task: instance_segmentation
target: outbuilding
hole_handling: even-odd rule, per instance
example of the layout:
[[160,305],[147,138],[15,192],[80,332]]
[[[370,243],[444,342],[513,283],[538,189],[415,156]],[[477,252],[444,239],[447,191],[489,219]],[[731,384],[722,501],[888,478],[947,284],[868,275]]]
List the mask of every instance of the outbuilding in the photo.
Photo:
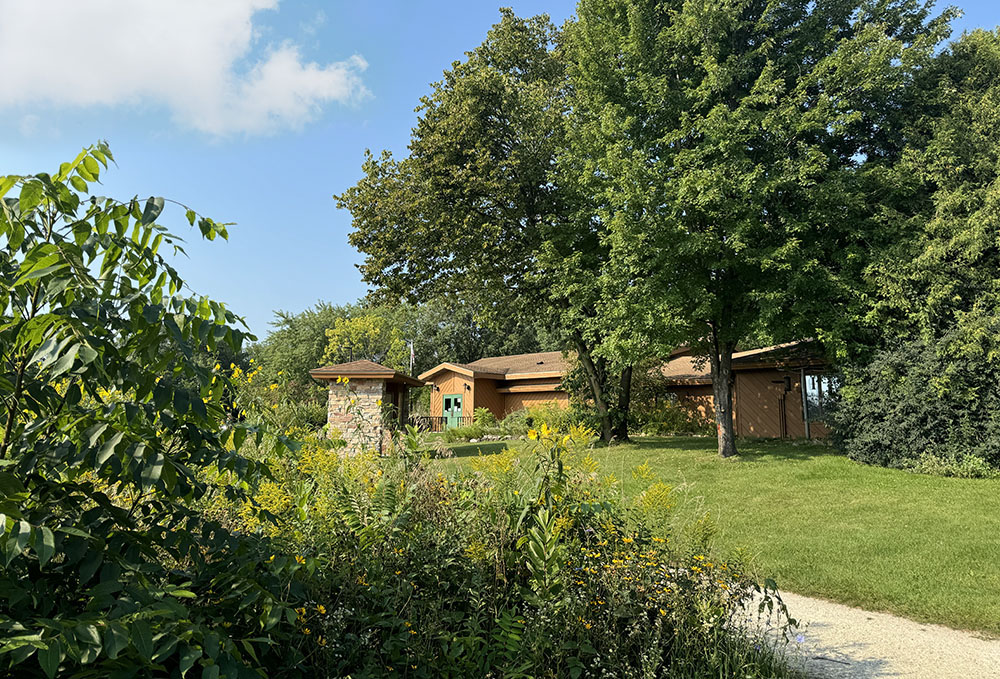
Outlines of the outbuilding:
[[396,370],[368,360],[359,360],[310,370],[310,375],[314,379],[328,383],[328,422],[331,435],[339,434],[347,443],[349,448],[355,452],[368,448],[381,452],[388,438],[392,432],[403,427],[409,421],[409,388],[423,386],[423,382]]
[[[810,339],[734,353],[732,362],[733,378],[733,409],[736,436],[755,438],[825,438],[829,433],[825,420],[825,407],[837,386],[818,342]],[[694,356],[690,349],[682,348],[674,352],[660,370],[665,379],[666,389],[700,418],[714,420],[714,401],[710,371],[706,358]]]
[[418,376],[421,381],[431,386],[430,413],[427,427],[434,431],[472,423],[475,408],[486,408],[499,420],[512,412],[529,407],[550,403],[564,408],[569,406],[569,396],[562,388],[562,380],[569,367],[569,363],[563,352],[553,351],[483,358],[467,364],[444,362]]

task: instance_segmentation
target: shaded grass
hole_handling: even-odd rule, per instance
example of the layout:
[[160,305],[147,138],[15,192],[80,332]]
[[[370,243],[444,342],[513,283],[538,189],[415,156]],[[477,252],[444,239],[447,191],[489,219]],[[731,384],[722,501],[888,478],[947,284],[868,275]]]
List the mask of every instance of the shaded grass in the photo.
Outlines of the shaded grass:
[[[653,481],[633,478],[632,470],[646,462],[657,479],[681,488],[690,496],[700,496],[717,527],[716,545],[723,551],[748,550],[762,574],[775,578],[783,589],[806,595],[818,596],[871,610],[884,610],[914,619],[1000,635],[1000,481],[944,478],[860,465],[822,444],[743,441],[738,459],[724,460],[716,455],[714,438],[651,438],[593,452],[604,473],[616,474],[626,495],[638,494]],[[456,446],[456,455],[488,454],[503,449],[503,443]],[[465,465],[467,459],[447,461],[453,470]]]

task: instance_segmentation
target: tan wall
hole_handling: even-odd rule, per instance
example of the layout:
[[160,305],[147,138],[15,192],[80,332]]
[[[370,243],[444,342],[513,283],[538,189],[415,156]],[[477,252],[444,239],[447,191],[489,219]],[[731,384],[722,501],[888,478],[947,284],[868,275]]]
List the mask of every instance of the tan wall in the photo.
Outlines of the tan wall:
[[[734,401],[735,427],[737,436],[753,438],[779,438],[783,434],[789,438],[805,438],[805,427],[803,418],[801,388],[798,370],[781,371],[776,369],[763,369],[735,372]],[[677,395],[678,399],[695,413],[708,419],[714,419],[714,401],[711,385],[669,387],[670,392]],[[830,430],[822,423],[813,421],[810,425],[811,438],[826,438]],[[790,377],[791,390],[785,393],[784,376]],[[784,433],[782,429],[782,409],[784,413]]]
[[711,385],[691,385],[693,386],[674,387],[668,390],[677,396],[680,403],[691,411],[692,415],[703,419],[714,420],[715,416],[714,407],[714,398]]
[[[430,402],[430,417],[443,417],[443,396],[449,394],[462,394],[463,417],[469,417],[473,416],[475,392],[472,388],[474,384],[472,378],[450,371],[445,371],[432,378],[434,385],[439,388],[432,390]],[[466,389],[467,384],[471,389]]]
[[[763,369],[765,370],[740,371],[736,373],[735,405],[737,436],[776,438],[783,435],[789,438],[806,438],[803,414],[800,372],[796,370]],[[828,429],[821,423],[813,422],[809,425],[811,438],[822,438],[828,435]],[[789,377],[791,390],[785,393],[784,377]],[[782,432],[782,415],[786,421]]]
[[553,403],[563,408],[569,408],[569,397],[567,393],[563,392],[531,392],[527,393],[521,393],[505,394],[504,414],[508,414],[523,409]]
[[481,378],[475,381],[474,388],[474,408],[488,408],[498,420],[503,417],[505,413],[505,400],[504,395],[497,392],[497,385],[496,380]]

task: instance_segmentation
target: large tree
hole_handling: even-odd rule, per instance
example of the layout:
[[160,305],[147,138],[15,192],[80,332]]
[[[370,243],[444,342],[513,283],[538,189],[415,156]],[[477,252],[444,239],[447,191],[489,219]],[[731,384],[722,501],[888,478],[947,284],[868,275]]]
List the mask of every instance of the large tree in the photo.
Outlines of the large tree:
[[605,352],[634,351],[637,344],[693,345],[711,366],[720,455],[735,455],[731,381],[733,352],[763,326],[771,335],[792,337],[815,333],[838,303],[856,270],[868,258],[866,236],[880,228],[872,207],[875,178],[899,155],[898,121],[913,74],[928,60],[947,30],[946,20],[930,20],[928,7],[913,0],[722,0],[718,2],[644,0],[582,0],[568,39],[574,123],[563,166],[576,168],[597,197],[612,253],[601,280],[618,295],[604,295],[601,317],[609,323]]
[[834,418],[836,441],[853,458],[878,464],[904,467],[925,456],[956,462],[950,473],[975,473],[977,459],[1000,467],[1000,341],[1000,281],[995,274],[1000,266],[1000,61],[1000,30],[968,33],[939,53],[914,83],[923,96],[907,110],[912,122],[906,127],[907,148],[893,174],[898,195],[895,208],[886,215],[901,237],[870,270],[867,314],[861,317],[874,340],[847,365],[845,386]]
[[628,435],[622,405],[627,406],[629,363],[594,355],[602,326],[593,322],[600,312],[599,271],[608,254],[585,194],[563,185],[554,160],[564,140],[566,117],[566,72],[556,44],[558,34],[546,16],[522,19],[503,9],[501,20],[489,33],[485,42],[448,70],[420,106],[407,157],[397,161],[387,153],[366,159],[363,179],[339,197],[339,204],[352,212],[355,229],[350,242],[367,256],[361,268],[364,278],[389,300],[423,301],[438,298],[458,298],[475,307],[482,322],[488,326],[509,318],[530,318],[553,333],[563,347],[575,349],[605,440]]
[[[245,488],[270,477],[269,468],[241,455],[241,443],[249,435],[260,443],[262,430],[227,418],[225,375],[202,361],[205,352],[238,352],[246,335],[237,316],[209,298],[186,295],[186,285],[164,255],[179,250],[179,239],[157,222],[166,202],[161,198],[119,201],[88,195],[112,157],[104,144],[87,149],[52,173],[0,177],[0,555],[0,673],[9,676],[182,676],[194,667],[200,676],[260,676],[294,664],[303,657],[288,641],[294,617],[291,578],[296,562],[256,536],[231,534],[200,509],[217,496],[243,500]],[[225,226],[186,210],[188,218],[207,238],[226,237]]]

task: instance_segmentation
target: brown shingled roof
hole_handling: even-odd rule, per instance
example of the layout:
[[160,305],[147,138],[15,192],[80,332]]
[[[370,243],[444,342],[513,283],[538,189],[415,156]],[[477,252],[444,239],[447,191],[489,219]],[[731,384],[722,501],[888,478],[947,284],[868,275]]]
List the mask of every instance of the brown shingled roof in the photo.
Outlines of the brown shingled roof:
[[[823,359],[818,356],[818,349],[815,345],[815,340],[807,339],[733,353],[733,370],[752,368],[759,364],[783,363],[808,364],[821,363]],[[712,379],[708,359],[700,359],[688,353],[682,353],[667,361],[660,369],[661,374],[671,382],[677,384],[710,384]]]
[[506,356],[483,358],[468,364],[468,367],[476,371],[496,373],[507,376],[515,374],[544,373],[557,372],[561,374],[568,368],[568,362],[560,351],[552,351]]
[[710,367],[706,358],[699,359],[691,355],[680,355],[666,362],[660,369],[661,374],[670,381],[679,384],[711,384]]
[[568,370],[569,363],[560,351],[554,351],[482,358],[467,364],[445,362],[421,374],[420,379],[425,380],[444,370],[451,370],[475,377],[494,377],[498,379],[529,379],[534,377],[561,376]]
[[410,376],[383,365],[367,360],[358,360],[350,362],[313,369],[309,373],[313,378],[321,380],[331,380],[340,377],[382,379],[391,382],[397,382],[407,384],[411,386],[422,386],[422,382]]

